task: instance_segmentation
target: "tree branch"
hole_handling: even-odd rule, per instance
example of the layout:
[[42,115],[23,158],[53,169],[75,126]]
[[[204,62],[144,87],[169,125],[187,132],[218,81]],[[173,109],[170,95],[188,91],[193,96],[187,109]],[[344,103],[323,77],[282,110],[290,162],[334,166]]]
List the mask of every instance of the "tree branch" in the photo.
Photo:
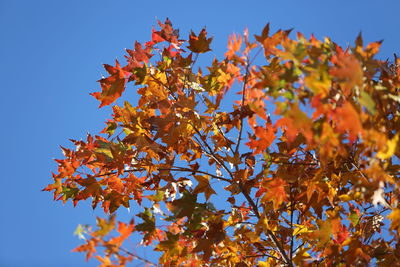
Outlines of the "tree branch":
[[[287,254],[277,238],[271,230],[267,229],[265,232],[267,236],[271,239],[273,243],[278,250],[285,262],[288,266],[293,267],[293,263],[292,262],[287,255]],[[241,191],[241,192],[249,203],[252,208],[253,211],[258,219],[262,218],[261,217],[258,208],[253,200],[245,190],[245,189],[240,181],[239,183],[239,187]]]

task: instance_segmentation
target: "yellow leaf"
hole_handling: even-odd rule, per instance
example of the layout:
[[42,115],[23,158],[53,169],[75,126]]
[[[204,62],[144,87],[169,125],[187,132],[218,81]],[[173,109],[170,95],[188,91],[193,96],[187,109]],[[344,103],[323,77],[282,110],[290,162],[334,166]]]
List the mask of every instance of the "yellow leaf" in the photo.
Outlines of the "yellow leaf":
[[325,71],[320,70],[322,71],[314,71],[311,75],[307,76],[306,76],[304,81],[306,86],[311,89],[314,93],[315,94],[321,94],[325,96],[329,91],[331,87],[332,82],[328,76]]
[[168,97],[168,93],[167,93],[165,88],[167,83],[167,77],[165,73],[165,72],[158,71],[154,69],[149,69],[150,78],[146,81],[146,85],[147,83],[148,87],[146,87],[145,94],[147,95],[151,95],[155,97],[157,97],[161,100],[166,98]]
[[339,196],[339,199],[342,201],[347,202],[352,200],[353,198],[346,194],[343,194]]
[[263,218],[261,221],[263,229],[265,230],[269,230],[268,219],[267,218]]
[[255,243],[255,242],[259,242],[260,238],[260,235],[255,232],[249,232],[245,233],[245,235],[248,239],[249,237],[250,242]]
[[293,260],[293,261],[296,265],[297,266],[302,266],[304,265],[304,261],[311,258],[310,254],[306,251],[310,249],[302,247],[297,251],[295,256]]
[[228,83],[232,78],[230,74],[228,73],[223,72],[220,68],[218,71],[220,75],[218,76],[217,81],[223,84],[224,85],[228,84]]
[[307,233],[311,231],[308,229],[309,228],[303,225],[293,224],[297,227],[294,230],[293,235],[298,235],[303,233]]
[[398,134],[386,143],[386,149],[377,153],[377,157],[383,160],[385,160],[391,158],[396,151],[396,146],[398,142],[399,136],[399,134]]
[[332,229],[332,225],[331,220],[328,220],[324,221],[320,220],[318,223],[319,228],[320,229],[315,231],[317,239],[318,239],[318,246],[320,247],[324,247],[328,241],[329,242],[331,239]]
[[400,209],[395,208],[397,209],[395,209],[386,217],[392,221],[390,229],[399,229],[400,227]]
[[271,266],[269,262],[265,261],[266,262],[259,261],[258,262],[257,266],[260,267],[267,267]]
[[354,199],[358,199],[363,197],[363,194],[360,192],[355,192],[354,195]]

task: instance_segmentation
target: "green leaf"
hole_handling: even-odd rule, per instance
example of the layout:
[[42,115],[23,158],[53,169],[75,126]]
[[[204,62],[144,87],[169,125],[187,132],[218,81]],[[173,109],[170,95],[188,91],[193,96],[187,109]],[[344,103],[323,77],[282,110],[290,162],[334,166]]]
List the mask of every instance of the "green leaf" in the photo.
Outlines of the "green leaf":
[[177,247],[178,246],[179,234],[177,234],[175,235],[169,232],[166,232],[167,238],[166,240],[160,242],[158,246],[157,246],[155,250],[158,251],[174,251]]
[[107,122],[107,126],[104,130],[104,132],[108,134],[109,136],[113,135],[118,126],[116,122],[114,121],[109,121],[111,122]]
[[147,67],[145,63],[143,66],[143,67],[134,68],[133,71],[132,71],[136,79],[135,81],[135,85],[139,85],[144,83],[147,73]]
[[148,199],[154,202],[159,202],[163,200],[164,198],[165,191],[157,190],[155,195],[153,195],[147,196]]
[[348,218],[349,219],[351,223],[354,227],[357,226],[357,225],[359,221],[359,215],[358,217],[357,213],[354,212],[350,214]]
[[113,160],[113,156],[111,151],[110,148],[111,144],[107,142],[105,142],[101,140],[97,140],[96,142],[99,146],[98,148],[94,149],[94,152],[100,154],[104,155],[108,161],[112,161]]
[[75,198],[76,194],[80,191],[78,190],[80,189],[76,188],[63,187],[62,189],[62,193],[65,198],[65,200],[67,200],[71,198]]
[[150,209],[149,208],[145,208],[145,211],[137,215],[139,217],[143,219],[143,223],[141,223],[135,226],[136,230],[144,232],[152,232],[156,229],[155,224],[155,218]]
[[371,97],[367,92],[363,91],[362,91],[360,95],[359,101],[373,116],[376,113],[375,104],[374,100]]
[[177,200],[174,200],[171,204],[169,208],[174,214],[177,218],[181,218],[185,216],[189,217],[190,218],[196,206],[197,200],[197,196],[196,194],[192,194],[188,191],[184,191],[183,193],[183,197]]

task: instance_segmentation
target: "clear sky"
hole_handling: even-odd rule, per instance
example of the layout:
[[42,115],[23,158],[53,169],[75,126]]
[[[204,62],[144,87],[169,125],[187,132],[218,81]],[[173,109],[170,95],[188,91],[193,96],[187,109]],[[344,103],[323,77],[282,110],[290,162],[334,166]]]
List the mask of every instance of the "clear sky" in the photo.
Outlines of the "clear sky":
[[1,233],[0,250],[0,266],[10,267],[23,266],[95,266],[96,260],[85,263],[83,254],[69,252],[81,243],[72,233],[78,224],[94,224],[97,211],[93,212],[89,205],[79,205],[74,209],[70,203],[65,205],[52,201],[52,195],[41,191],[51,180],[51,172],[56,170],[55,158],[63,157],[58,145],[69,146],[68,138],[79,139],[85,137],[87,132],[96,133],[102,129],[110,111],[108,107],[99,110],[97,101],[88,94],[99,89],[97,81],[104,72],[101,63],[112,63],[117,56],[121,61],[125,48],[131,48],[135,40],[149,41],[151,28],[158,18],[163,21],[168,16],[185,39],[190,29],[198,31],[205,25],[209,34],[214,36],[213,51],[221,56],[226,46],[228,35],[248,27],[251,34],[259,34],[266,23],[270,21],[272,30],[292,28],[309,36],[312,32],[319,38],[326,36],[343,45],[353,42],[361,30],[366,42],[385,39],[380,55],[384,60],[394,53],[400,54],[400,41],[398,12],[400,8],[400,1],[345,0],[327,1],[318,0],[276,1],[233,0],[171,1],[103,0],[0,0],[0,58],[1,122],[0,138],[1,142],[0,163],[1,168],[0,181],[0,229]]

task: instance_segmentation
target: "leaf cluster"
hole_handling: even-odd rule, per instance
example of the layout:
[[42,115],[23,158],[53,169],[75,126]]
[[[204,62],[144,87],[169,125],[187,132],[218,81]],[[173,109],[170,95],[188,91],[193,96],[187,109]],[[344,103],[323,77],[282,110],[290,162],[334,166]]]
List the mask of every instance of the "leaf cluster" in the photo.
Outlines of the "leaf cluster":
[[[364,45],[360,33],[353,46],[343,48],[328,38],[320,40],[297,33],[293,38],[290,30],[279,30],[271,35],[269,24],[253,42],[246,30],[243,35],[233,35],[229,38],[227,51],[222,60],[214,59],[208,67],[200,68],[195,65],[200,54],[211,51],[211,39],[204,28],[199,34],[191,32],[187,40],[180,39],[179,32],[168,19],[153,30],[151,40],[143,44],[136,42],[133,50],[127,50],[126,65],[104,65],[109,75],[99,81],[102,90],[92,94],[100,103],[100,107],[113,104],[111,117],[99,135],[88,135],[85,141],[72,140],[75,149],[62,148],[65,158],[56,160],[59,168],[53,176],[54,182],[43,190],[53,191],[55,200],[78,202],[91,198],[93,207],[100,205],[106,214],[113,214],[122,206],[134,210],[134,217],[129,223],[117,222],[114,215],[107,219],[97,218],[97,228],[80,227],[78,236],[85,236],[87,242],[74,250],[86,253],[88,259],[95,254],[102,266],[124,266],[128,261],[139,260],[149,265],[178,266],[306,266],[316,264],[331,266],[365,266],[374,262],[386,267],[400,262],[400,247],[399,243],[400,215],[399,196],[400,60],[396,56],[393,62],[376,59],[381,41]],[[158,263],[151,262],[123,247],[124,242],[135,234],[142,236],[142,243],[162,253]],[[120,101],[125,90],[137,90],[139,98],[137,104]]]

